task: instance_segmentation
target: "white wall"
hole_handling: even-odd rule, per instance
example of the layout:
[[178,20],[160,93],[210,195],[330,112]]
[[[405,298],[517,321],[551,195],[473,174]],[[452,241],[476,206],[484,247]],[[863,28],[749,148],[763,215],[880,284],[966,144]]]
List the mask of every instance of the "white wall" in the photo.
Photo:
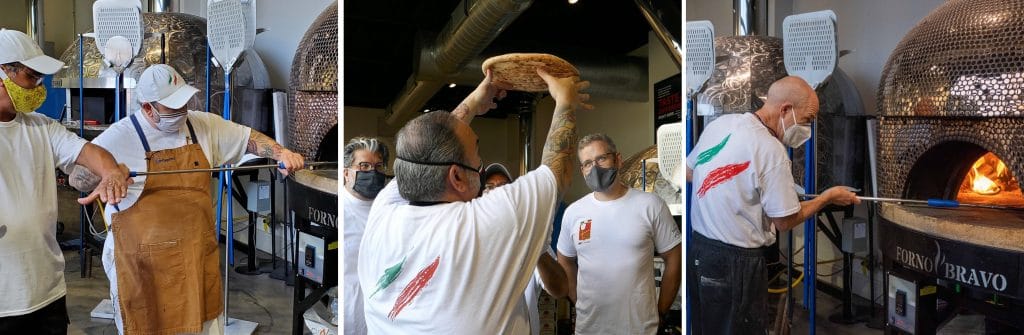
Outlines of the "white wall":
[[[775,16],[769,26],[772,34],[780,29],[782,20],[787,15],[829,9],[836,12],[839,49],[854,51],[840,59],[838,66],[851,77],[860,93],[867,113],[875,114],[876,93],[882,70],[891,52],[907,32],[929,13],[945,1],[941,0],[922,0],[900,1],[876,0],[851,1],[831,0],[780,0],[771,2],[773,6],[769,11]],[[732,5],[731,1],[711,0],[687,0],[687,20],[700,20],[709,19],[714,23],[717,36],[728,36],[732,34]]]
[[[286,1],[272,0],[265,0],[256,2],[257,15],[256,20],[258,28],[264,28],[268,30],[256,36],[254,48],[261,57],[266,65],[269,73],[272,87],[279,89],[286,89],[290,75],[291,63],[298,45],[309,26],[324,9],[334,2],[333,0],[290,0]],[[180,12],[206,17],[206,1],[184,0],[179,0],[181,5]]]

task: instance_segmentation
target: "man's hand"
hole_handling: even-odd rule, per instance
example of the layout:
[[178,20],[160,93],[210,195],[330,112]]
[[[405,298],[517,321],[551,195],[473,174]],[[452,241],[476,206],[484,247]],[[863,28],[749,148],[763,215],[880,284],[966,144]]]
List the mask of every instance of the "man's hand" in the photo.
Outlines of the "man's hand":
[[548,85],[549,92],[557,105],[570,106],[587,110],[592,110],[594,106],[584,103],[590,99],[589,94],[579,92],[589,87],[590,85],[589,81],[579,81],[579,77],[572,77],[558,78],[551,75],[539,67],[536,72]]
[[290,172],[296,171],[304,168],[304,157],[287,149],[283,149],[278,156],[278,163],[284,163],[285,169],[279,169],[280,173],[285,176],[288,176]]
[[841,206],[847,206],[859,204],[861,201],[856,195],[856,194],[850,191],[844,186],[836,186],[826,190],[821,196],[825,198],[830,204]]
[[498,107],[494,99],[501,100],[506,96],[507,92],[493,84],[492,79],[492,73],[489,68],[485,73],[485,78],[452,112],[452,115],[466,123],[469,124],[473,117],[484,114],[490,110]]
[[77,199],[79,204],[87,205],[93,202],[98,198],[104,203],[117,204],[127,195],[127,189],[128,185],[133,184],[134,180],[128,177],[129,170],[125,164],[119,164],[116,169],[110,169],[105,171],[101,171],[102,176],[100,181],[92,193],[85,197]]

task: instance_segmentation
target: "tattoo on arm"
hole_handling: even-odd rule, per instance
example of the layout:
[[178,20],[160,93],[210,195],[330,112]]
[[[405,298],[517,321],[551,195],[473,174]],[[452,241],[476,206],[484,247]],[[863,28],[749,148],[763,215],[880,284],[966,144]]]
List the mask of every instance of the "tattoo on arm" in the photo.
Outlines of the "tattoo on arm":
[[468,103],[468,98],[460,103],[451,113],[451,114],[468,125],[471,122],[476,113],[472,111]]
[[255,130],[251,130],[250,138],[247,144],[247,152],[264,158],[279,159],[280,154],[284,148],[274,140],[263,134]]
[[573,157],[576,145],[576,118],[575,107],[571,106],[556,106],[551,125],[548,134],[542,157],[542,164],[547,165],[554,173],[557,181],[559,194],[561,194],[569,188],[573,171],[572,157]]
[[69,184],[73,187],[80,191],[88,193],[95,189],[101,180],[101,177],[95,175],[85,167],[80,165],[75,165],[69,177]]

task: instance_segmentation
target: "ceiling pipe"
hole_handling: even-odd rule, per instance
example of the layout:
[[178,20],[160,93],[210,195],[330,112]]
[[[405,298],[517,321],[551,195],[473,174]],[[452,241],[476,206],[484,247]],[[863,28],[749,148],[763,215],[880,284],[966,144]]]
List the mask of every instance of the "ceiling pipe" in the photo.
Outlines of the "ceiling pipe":
[[766,0],[734,0],[733,4],[734,24],[734,35],[738,36],[761,35],[767,35],[767,4]]
[[151,12],[156,13],[174,13],[178,12],[177,6],[177,2],[174,0],[149,0],[149,8]]
[[30,5],[29,26],[28,33],[36,42],[41,48],[46,48],[45,40],[43,18],[43,0],[32,0],[29,5]]
[[[646,102],[650,98],[647,88],[649,84],[648,62],[646,58],[630,56],[607,56],[594,53],[578,52],[566,52],[546,51],[565,59],[579,70],[581,78],[592,83],[587,90],[590,95],[635,102]],[[421,80],[441,82],[443,84],[451,83],[472,87],[478,85],[484,77],[482,70],[482,63],[489,57],[483,55],[475,57],[471,60],[455,74],[442,74],[440,70],[426,62],[428,56],[421,52],[419,65],[414,72],[414,76]],[[506,53],[503,51],[491,52],[495,49],[490,49],[483,53],[495,55]]]
[[673,36],[655,13],[654,10],[648,0],[634,0],[641,13],[649,24],[662,45],[671,56],[677,68],[681,70],[682,59],[681,52],[681,42]]
[[[478,0],[469,5],[468,0],[463,0],[452,13],[452,18],[432,45],[427,47],[429,63],[437,67],[440,73],[449,76],[454,75],[483,50],[510,24],[532,4],[532,0]],[[415,72],[407,81],[406,85],[396,98],[386,109],[385,120],[392,125],[399,125],[416,116],[429,99],[448,83],[444,81],[425,80],[417,78]]]

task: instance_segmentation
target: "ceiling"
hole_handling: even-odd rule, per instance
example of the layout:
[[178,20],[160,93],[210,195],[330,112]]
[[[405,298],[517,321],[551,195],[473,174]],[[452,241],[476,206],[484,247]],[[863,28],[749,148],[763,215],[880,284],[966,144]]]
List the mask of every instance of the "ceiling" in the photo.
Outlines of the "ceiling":
[[[344,29],[344,105],[349,106],[383,109],[396,98],[412,74],[418,51],[416,46],[417,34],[433,37],[447,24],[453,11],[464,5],[456,0],[417,1],[413,0],[381,0],[377,1],[345,1],[342,12]],[[571,50],[613,56],[623,56],[647,44],[650,27],[633,1],[581,0],[575,4],[570,4],[565,0],[534,0],[533,4],[495,39],[492,45],[517,52],[547,52],[557,54],[559,50]],[[682,25],[680,0],[654,0],[652,4],[668,28],[678,39]],[[467,86],[446,87],[430,100],[425,108],[436,109],[452,109],[474,88]],[[489,116],[501,117],[518,110],[534,98],[533,94],[512,92]]]

